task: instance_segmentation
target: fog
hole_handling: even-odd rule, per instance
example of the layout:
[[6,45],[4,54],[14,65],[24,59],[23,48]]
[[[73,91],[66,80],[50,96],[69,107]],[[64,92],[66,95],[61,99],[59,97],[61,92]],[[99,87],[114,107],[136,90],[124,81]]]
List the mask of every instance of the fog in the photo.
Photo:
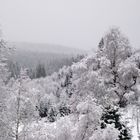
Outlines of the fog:
[[70,47],[74,47],[84,49],[90,49],[96,47],[100,39],[103,35],[109,28],[113,26],[119,26],[123,33],[127,35],[133,47],[140,47],[140,31],[139,27],[140,23],[140,0],[0,0],[0,19],[1,29],[6,40],[10,41],[42,43],[56,44]]

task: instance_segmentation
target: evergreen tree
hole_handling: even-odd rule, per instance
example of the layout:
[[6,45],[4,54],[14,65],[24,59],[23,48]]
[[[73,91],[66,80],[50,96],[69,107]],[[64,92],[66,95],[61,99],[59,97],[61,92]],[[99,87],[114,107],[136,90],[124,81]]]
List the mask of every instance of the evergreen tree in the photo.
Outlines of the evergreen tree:
[[100,50],[101,51],[103,49],[104,45],[104,39],[102,37],[101,40],[99,43],[98,47]]
[[45,66],[42,64],[38,64],[38,66],[36,68],[36,78],[46,77],[46,73]]
[[107,126],[107,124],[114,124],[114,127],[118,130],[120,131],[119,140],[130,140],[131,138],[129,130],[125,125],[125,124],[120,121],[120,118],[121,116],[118,111],[118,108],[116,108],[109,106],[110,107],[106,107],[103,113],[101,118],[102,122],[101,125],[101,129],[105,129]]

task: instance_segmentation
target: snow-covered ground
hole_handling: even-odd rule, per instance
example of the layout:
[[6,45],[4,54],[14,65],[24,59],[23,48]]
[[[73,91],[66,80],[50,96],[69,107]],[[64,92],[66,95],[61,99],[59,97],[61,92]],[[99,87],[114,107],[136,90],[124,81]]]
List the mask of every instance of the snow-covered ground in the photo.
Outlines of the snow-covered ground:
[[[127,125],[131,130],[132,136],[132,140],[140,140],[138,137],[138,133],[137,126],[138,128],[137,123],[137,107],[132,105],[130,106],[128,106],[125,111],[123,109],[123,120],[129,123]],[[139,122],[139,126],[140,128],[140,124]],[[140,120],[139,116],[138,117]]]

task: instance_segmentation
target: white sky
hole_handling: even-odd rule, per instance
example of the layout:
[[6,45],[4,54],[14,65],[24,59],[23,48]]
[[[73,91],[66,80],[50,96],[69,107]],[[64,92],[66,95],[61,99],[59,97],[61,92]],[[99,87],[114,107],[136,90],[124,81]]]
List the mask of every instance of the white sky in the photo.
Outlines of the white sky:
[[125,34],[129,37],[131,44],[135,47],[140,47],[140,0],[0,0],[0,20],[1,28],[3,32],[5,38],[10,41],[18,41],[35,42],[56,44],[74,47],[80,48],[87,49],[93,48],[97,46],[100,39],[107,30],[112,26],[119,26],[124,34]]

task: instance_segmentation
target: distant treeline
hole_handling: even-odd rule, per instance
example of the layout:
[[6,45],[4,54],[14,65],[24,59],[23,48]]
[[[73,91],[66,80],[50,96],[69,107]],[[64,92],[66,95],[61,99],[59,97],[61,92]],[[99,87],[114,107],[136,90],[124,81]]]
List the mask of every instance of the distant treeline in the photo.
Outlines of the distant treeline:
[[80,60],[85,56],[80,54],[78,55],[70,55],[66,54],[48,53],[27,52],[23,51],[25,52],[19,52],[12,55],[10,60],[9,61],[8,65],[11,75],[11,77],[17,78],[19,75],[21,67],[25,67],[28,68],[28,74],[31,79],[32,79],[43,77],[47,77],[45,76],[50,75],[55,72],[56,72],[61,68],[64,66],[69,66],[73,64],[74,62],[78,62]]

